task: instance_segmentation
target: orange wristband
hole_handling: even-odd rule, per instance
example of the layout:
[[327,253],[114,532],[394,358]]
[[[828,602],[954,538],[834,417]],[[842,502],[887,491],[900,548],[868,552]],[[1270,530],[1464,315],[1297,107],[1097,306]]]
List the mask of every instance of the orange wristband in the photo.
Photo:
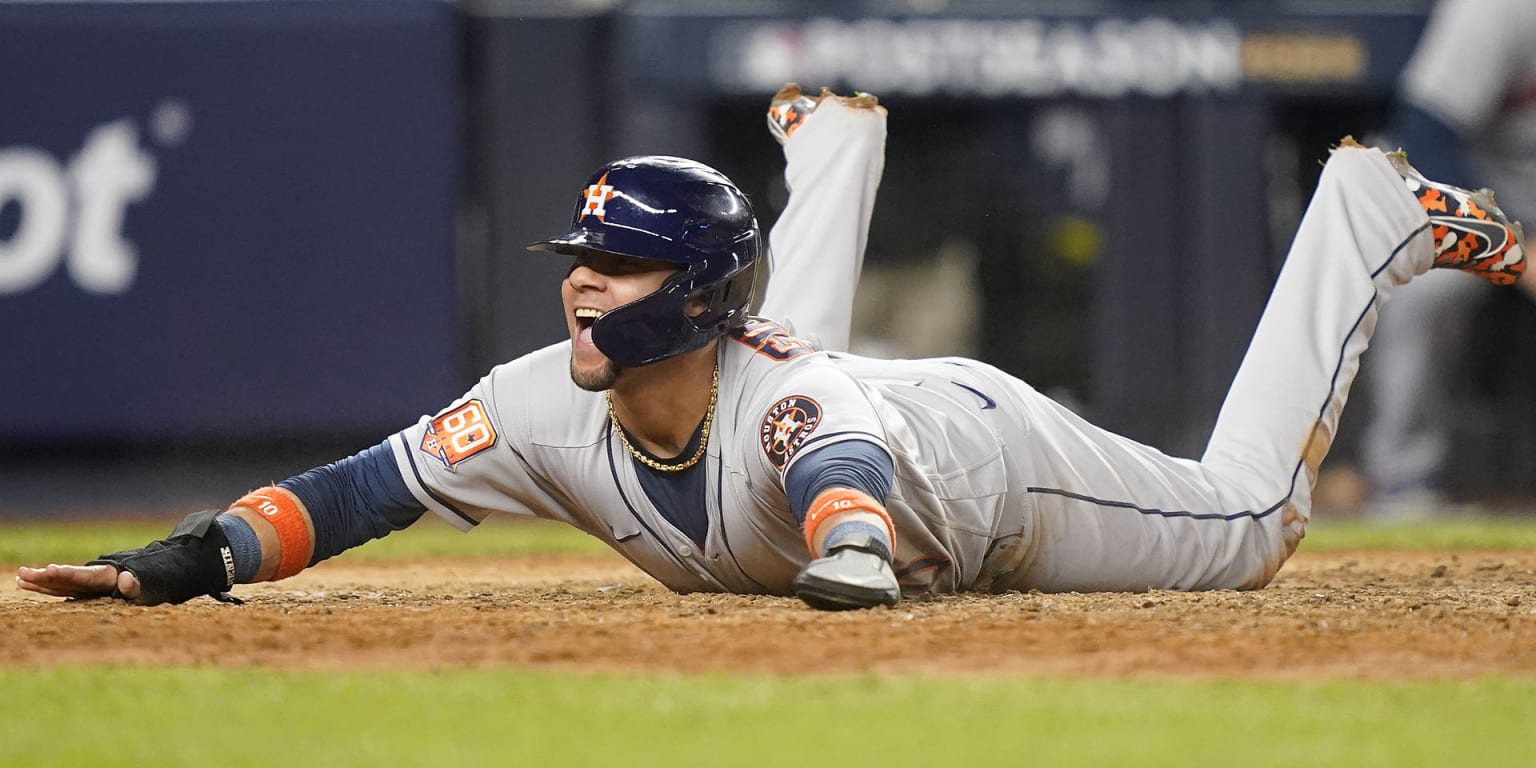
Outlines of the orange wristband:
[[279,580],[296,574],[308,566],[309,560],[313,553],[313,542],[306,516],[295,498],[289,493],[275,486],[270,486],[249,492],[230,507],[246,507],[254,510],[274,526],[279,543],[279,565],[272,580]]
[[871,513],[880,517],[884,522],[890,537],[890,546],[894,553],[896,546],[896,536],[893,522],[882,504],[867,494],[851,488],[836,487],[828,489],[822,492],[814,499],[804,524],[804,530],[808,549],[814,556],[816,531],[822,522],[830,517],[843,512],[857,511]]

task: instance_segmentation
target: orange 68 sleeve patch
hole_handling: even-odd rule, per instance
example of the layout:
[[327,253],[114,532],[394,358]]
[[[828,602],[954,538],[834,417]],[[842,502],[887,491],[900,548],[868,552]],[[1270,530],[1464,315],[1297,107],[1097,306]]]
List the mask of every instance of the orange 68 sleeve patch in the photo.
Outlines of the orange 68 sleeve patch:
[[775,468],[782,471],[820,423],[822,410],[817,402],[805,396],[795,395],[780,400],[767,412],[760,426],[760,441],[766,457]]
[[493,446],[497,438],[494,428],[487,417],[482,402],[477,399],[472,399],[457,407],[442,413],[427,424],[419,449],[438,460],[450,471],[457,464]]

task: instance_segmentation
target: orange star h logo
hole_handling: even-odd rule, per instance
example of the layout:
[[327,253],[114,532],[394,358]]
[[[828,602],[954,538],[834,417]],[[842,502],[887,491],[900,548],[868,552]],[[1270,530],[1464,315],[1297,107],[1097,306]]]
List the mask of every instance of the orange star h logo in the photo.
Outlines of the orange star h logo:
[[585,205],[578,219],[583,219],[589,215],[595,215],[601,222],[606,214],[605,204],[614,195],[613,186],[606,184],[607,174],[605,173],[596,183],[586,188],[585,194]]

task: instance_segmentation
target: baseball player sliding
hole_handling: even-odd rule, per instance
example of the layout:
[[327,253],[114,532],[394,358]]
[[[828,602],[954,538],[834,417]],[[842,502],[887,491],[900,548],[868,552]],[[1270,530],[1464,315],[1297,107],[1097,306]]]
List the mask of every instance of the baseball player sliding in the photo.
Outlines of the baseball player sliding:
[[847,340],[851,298],[882,163],[886,113],[869,97],[805,96],[791,86],[774,98],[769,123],[784,144],[791,203],[771,235],[777,262],[763,308],[781,324],[747,316],[754,273],[768,258],[752,207],[728,178],[701,164],[672,157],[631,157],[599,168],[579,189],[570,230],[530,247],[571,259],[561,290],[569,339],[496,367],[459,400],[373,448],[244,496],[228,509],[193,513],[163,540],[81,565],[19,569],[21,588],[59,597],[114,596],[142,603],[179,602],[204,594],[220,597],[236,583],[278,579],[413,522],[429,509],[465,530],[497,512],[561,520],[598,537],[672,590],[797,595],[814,608],[835,609],[893,605],[903,596],[961,591],[1259,588],[1269,582],[1306,531],[1312,486],[1380,311],[1392,290],[1434,267],[1451,267],[1509,283],[1524,269],[1521,235],[1485,197],[1424,180],[1402,158],[1346,141],[1333,151],[1202,460],[1177,459],[1091,425],[1015,378],[968,358],[881,361],[836,352]]

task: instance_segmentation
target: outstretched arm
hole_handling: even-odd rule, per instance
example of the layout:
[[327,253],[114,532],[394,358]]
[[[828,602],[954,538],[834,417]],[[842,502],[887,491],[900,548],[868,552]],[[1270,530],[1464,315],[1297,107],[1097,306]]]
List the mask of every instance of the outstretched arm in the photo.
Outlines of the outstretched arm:
[[51,565],[41,568],[20,567],[16,582],[21,589],[52,596],[79,598],[113,596],[144,604],[185,601],[202,594],[220,594],[234,584],[282,579],[345,550],[409,525],[425,510],[408,492],[385,443],[333,464],[318,468],[273,486],[252,491],[225,511],[209,510],[189,516],[166,538],[138,549],[108,554],[87,565]]

